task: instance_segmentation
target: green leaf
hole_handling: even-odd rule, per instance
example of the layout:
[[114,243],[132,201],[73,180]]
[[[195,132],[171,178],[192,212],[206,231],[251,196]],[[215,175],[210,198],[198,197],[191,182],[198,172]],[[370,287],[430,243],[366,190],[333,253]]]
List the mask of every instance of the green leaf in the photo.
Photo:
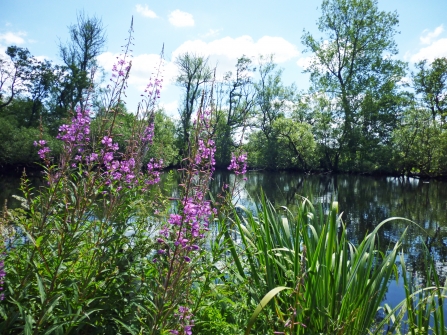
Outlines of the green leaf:
[[44,236],[42,236],[44,235],[40,236],[35,240],[35,244],[37,248],[39,248]]
[[273,298],[280,292],[284,290],[289,290],[292,288],[281,286],[273,289],[268,292],[261,301],[258,305],[251,317],[248,323],[247,328],[244,335],[248,335],[256,319],[259,314],[263,309],[270,301]]

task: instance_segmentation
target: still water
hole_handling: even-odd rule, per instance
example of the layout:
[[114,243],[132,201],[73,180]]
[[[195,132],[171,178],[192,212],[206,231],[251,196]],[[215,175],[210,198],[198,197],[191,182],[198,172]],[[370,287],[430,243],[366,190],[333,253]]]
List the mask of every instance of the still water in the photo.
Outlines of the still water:
[[[444,279],[447,273],[447,182],[434,180],[426,181],[418,179],[401,177],[380,177],[345,175],[306,175],[288,172],[249,172],[245,180],[227,172],[217,172],[210,187],[212,195],[216,195],[221,192],[225,184],[233,185],[236,177],[240,188],[234,201],[248,208],[254,209],[262,189],[273,205],[285,205],[292,209],[298,205],[302,196],[308,197],[314,204],[321,205],[324,211],[328,211],[332,201],[338,201],[343,220],[347,227],[350,239],[355,245],[381,221],[390,217],[404,217],[412,220],[417,224],[412,224],[407,221],[397,220],[387,223],[380,232],[380,245],[383,252],[399,239],[404,230],[408,230],[403,244],[407,265],[412,273],[423,281],[425,267],[423,253],[423,243],[425,243],[435,259],[438,272]],[[0,176],[0,205],[8,198],[8,206],[15,207],[19,205],[18,201],[12,198],[13,194],[21,194],[17,191],[20,181],[18,177]],[[392,304],[403,299],[403,290],[396,289],[400,284],[393,283],[386,300]],[[33,182],[37,187],[41,182],[34,178]],[[175,189],[171,192],[176,193]]]
[[[402,177],[380,177],[345,175],[316,175],[312,176],[287,172],[252,172],[247,174],[247,181],[241,180],[241,189],[239,202],[246,207],[252,207],[257,200],[262,189],[270,201],[277,205],[286,205],[291,211],[301,201],[301,197],[305,196],[318,206],[322,206],[324,211],[328,212],[332,201],[338,201],[343,220],[347,227],[350,239],[354,244],[358,244],[367,233],[372,231],[381,221],[391,217],[403,217],[413,221],[417,224],[412,224],[407,221],[397,220],[386,223],[380,233],[380,244],[385,250],[400,238],[401,234],[407,229],[406,238],[404,242],[404,249],[408,256],[407,261],[409,266],[416,271],[421,270],[424,265],[421,261],[422,253],[422,242],[425,243],[437,262],[439,270],[447,270],[447,182],[435,180],[425,181],[419,179]],[[233,184],[235,176],[227,173],[217,173],[211,190],[216,193],[223,183]]]

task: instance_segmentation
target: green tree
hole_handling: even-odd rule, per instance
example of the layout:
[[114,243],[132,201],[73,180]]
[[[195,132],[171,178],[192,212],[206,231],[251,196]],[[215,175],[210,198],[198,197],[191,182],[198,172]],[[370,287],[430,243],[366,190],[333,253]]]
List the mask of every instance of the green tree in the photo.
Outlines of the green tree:
[[148,152],[146,156],[146,160],[153,158],[157,160],[162,159],[165,166],[172,166],[177,164],[179,160],[179,151],[176,145],[175,140],[175,125],[171,118],[165,114],[164,110],[159,110],[155,112],[154,119],[154,136],[153,143],[150,147]]
[[252,60],[244,56],[237,60],[235,73],[230,71],[225,74],[222,82],[216,85],[216,87],[213,91],[216,97],[216,150],[216,162],[218,166],[229,165],[232,151],[237,145],[233,139],[235,133],[242,130],[253,115],[254,111],[256,94],[252,80],[252,74],[256,69],[252,67]]
[[184,89],[184,100],[179,109],[180,118],[179,141],[179,146],[181,149],[181,155],[185,156],[189,139],[189,134],[191,126],[191,118],[199,104],[199,100],[203,93],[204,85],[210,81],[212,77],[212,71],[208,65],[208,59],[204,57],[188,53],[179,55],[175,60],[175,64],[178,66],[179,74],[176,80],[177,84]]
[[447,132],[442,129],[439,122],[432,119],[432,110],[416,105],[407,109],[402,119],[401,124],[393,133],[393,146],[395,150],[395,164],[400,173],[415,174],[432,177],[447,174],[447,166],[445,159],[447,152]]
[[283,117],[293,109],[296,88],[293,85],[289,87],[284,86],[281,79],[282,73],[282,69],[276,70],[277,65],[274,62],[273,56],[260,58],[259,71],[260,79],[255,83],[256,97],[256,112],[257,114],[254,126],[262,132],[252,136],[252,140],[257,139],[253,144],[257,143],[257,149],[264,158],[257,161],[263,166],[271,169],[282,168],[286,167],[283,162],[279,159],[281,148],[273,125],[276,120]]
[[[40,61],[31,55],[28,49],[14,46],[7,47],[6,53],[10,58],[9,62],[0,58],[0,115],[4,116],[11,113],[14,110],[14,115],[19,121],[20,126],[38,126],[39,122],[39,118],[48,112],[48,103],[58,75],[57,71],[59,67],[52,65],[50,61],[46,60]],[[22,110],[11,109],[11,105],[16,99],[21,100]]]
[[92,78],[92,72],[94,72],[97,66],[96,59],[102,51],[106,42],[105,29],[100,18],[94,17],[88,17],[82,12],[77,15],[77,23],[69,26],[70,40],[65,44],[60,43],[59,47],[61,58],[65,65],[64,67],[66,74],[60,77],[60,81],[56,101],[56,107],[61,117],[65,117],[68,110],[72,108],[77,104],[83,101],[85,91],[93,85]]
[[16,96],[22,92],[25,88],[25,84],[30,80],[31,64],[32,56],[28,49],[15,46],[11,46],[6,49],[6,54],[10,59],[5,58],[0,56],[0,110],[10,104]]
[[333,170],[339,160],[340,154],[340,142],[342,130],[339,124],[340,116],[339,111],[326,94],[314,93],[301,96],[293,113],[293,118],[300,122],[308,122],[312,127],[312,131],[316,144],[316,155],[319,161],[319,167],[325,170]]
[[432,117],[434,119],[439,116],[443,125],[445,125],[447,116],[447,58],[437,58],[427,67],[427,61],[423,60],[415,65],[418,70],[417,74],[413,74],[413,86],[416,93],[420,95],[422,103],[431,111]]
[[[322,15],[318,21],[318,29],[325,35],[318,41],[308,32],[303,33],[302,42],[313,55],[311,63],[307,70],[311,75],[312,91],[324,93],[337,110],[338,118],[337,122],[341,128],[341,135],[338,139],[334,162],[331,164],[334,170],[338,170],[341,161],[346,170],[351,170],[361,163],[360,152],[367,152],[376,146],[385,144],[384,138],[389,140],[391,132],[396,122],[395,105],[399,103],[398,95],[399,82],[405,74],[405,64],[390,57],[397,53],[394,36],[398,22],[397,14],[379,11],[376,0],[324,0],[322,4]],[[365,134],[373,136],[375,140],[365,139]]]
[[273,122],[273,128],[276,133],[280,146],[288,147],[292,154],[292,159],[288,166],[297,167],[303,170],[309,170],[311,167],[311,163],[316,145],[313,135],[311,131],[311,126],[307,123],[298,122],[290,118],[279,118]]

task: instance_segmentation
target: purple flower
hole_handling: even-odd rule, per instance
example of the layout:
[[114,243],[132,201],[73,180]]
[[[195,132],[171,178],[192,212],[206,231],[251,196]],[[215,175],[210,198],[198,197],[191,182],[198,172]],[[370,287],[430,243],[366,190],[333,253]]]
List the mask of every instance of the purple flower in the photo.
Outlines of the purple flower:
[[170,224],[180,226],[182,221],[182,216],[177,214],[171,214],[169,219],[168,220],[168,221]]
[[46,141],[44,140],[40,140],[38,141],[34,141],[34,146],[39,147],[38,154],[41,159],[44,160],[47,158],[47,154],[52,150],[48,149],[50,148],[45,146],[46,145]]
[[108,137],[109,136],[104,136],[102,140],[101,141],[102,144],[107,147],[110,147],[112,144],[113,143],[112,138]]
[[47,155],[50,151],[51,150],[47,147],[43,147],[42,149],[38,150],[38,153],[41,159],[45,159]]
[[89,157],[90,162],[96,161],[98,158],[98,154],[94,153],[92,153]]
[[233,154],[232,155],[231,161],[229,167],[228,165],[228,170],[232,170],[237,175],[241,174],[245,174],[247,171],[247,155],[243,153],[242,155],[237,156]]
[[146,127],[146,129],[144,131],[142,141],[150,143],[152,143],[152,141],[154,134],[154,125],[153,123]]
[[71,124],[67,125],[62,125],[59,129],[59,133],[57,138],[62,140],[65,144],[66,149],[70,148],[69,152],[76,147],[81,147],[91,140],[86,136],[90,134],[90,114],[89,110],[82,111],[78,106],[76,113],[76,116],[72,120]]
[[113,154],[112,152],[108,152],[104,154],[103,159],[104,163],[106,164],[113,160]]

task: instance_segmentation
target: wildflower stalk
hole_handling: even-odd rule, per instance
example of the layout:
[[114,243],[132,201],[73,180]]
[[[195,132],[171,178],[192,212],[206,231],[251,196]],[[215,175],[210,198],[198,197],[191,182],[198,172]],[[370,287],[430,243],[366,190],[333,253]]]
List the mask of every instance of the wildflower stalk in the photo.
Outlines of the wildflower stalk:
[[[114,315],[112,299],[125,296],[136,289],[131,279],[133,268],[130,259],[138,259],[149,252],[150,244],[143,232],[148,226],[146,218],[135,221],[135,209],[129,204],[137,195],[144,199],[148,187],[158,182],[162,162],[153,162],[149,173],[143,174],[140,169],[148,146],[152,144],[154,111],[161,84],[151,85],[156,87],[143,100],[145,108],[139,108],[139,114],[135,121],[133,136],[125,152],[121,154],[113,136],[122,95],[126,89],[131,63],[129,54],[132,37],[132,26],[123,53],[114,66],[111,83],[106,90],[104,108],[104,120],[95,131],[91,131],[91,120],[94,116],[90,110],[89,101],[91,90],[86,93],[86,98],[76,109],[70,123],[60,126],[58,138],[63,144],[64,149],[57,164],[52,164],[49,150],[43,140],[36,141],[40,156],[44,163],[46,185],[37,191],[30,189],[25,175],[22,182],[22,191],[30,205],[26,211],[4,209],[9,217],[2,219],[1,225],[11,222],[19,228],[13,239],[14,251],[7,256],[11,260],[7,265],[16,275],[7,279],[9,291],[5,299],[7,303],[1,313],[4,318],[0,323],[0,332],[6,334],[16,329],[35,334],[50,331],[66,333],[78,328],[89,334],[93,328],[113,324],[124,315]],[[126,235],[129,228],[133,229],[132,235]],[[132,250],[124,251],[131,244]],[[133,310],[127,311],[131,315],[135,314]],[[155,78],[156,83],[162,82]]]

